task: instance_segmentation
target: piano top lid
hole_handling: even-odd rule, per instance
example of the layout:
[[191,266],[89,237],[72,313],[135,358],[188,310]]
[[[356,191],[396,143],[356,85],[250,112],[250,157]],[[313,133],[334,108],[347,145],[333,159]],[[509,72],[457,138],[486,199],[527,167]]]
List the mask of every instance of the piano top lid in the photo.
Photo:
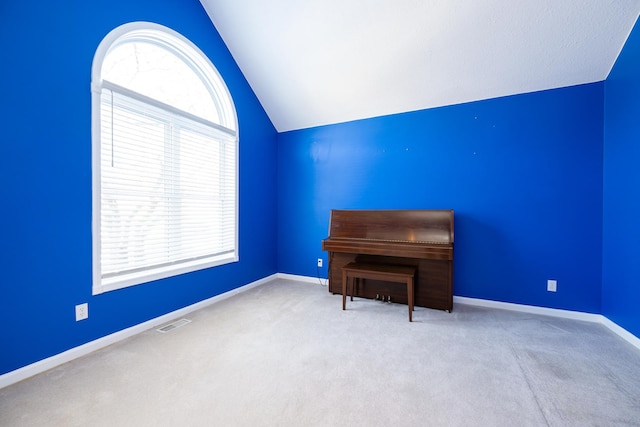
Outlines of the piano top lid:
[[330,219],[329,232],[329,238],[344,238],[374,240],[395,241],[449,245],[453,245],[453,210],[332,210]]

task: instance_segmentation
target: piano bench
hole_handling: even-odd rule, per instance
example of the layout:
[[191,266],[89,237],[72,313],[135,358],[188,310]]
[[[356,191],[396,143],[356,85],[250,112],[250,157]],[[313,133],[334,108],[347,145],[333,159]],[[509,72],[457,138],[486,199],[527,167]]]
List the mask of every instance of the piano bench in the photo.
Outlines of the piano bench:
[[346,298],[349,280],[351,280],[351,300],[353,300],[354,288],[355,281],[361,279],[367,279],[401,283],[405,283],[407,287],[407,293],[409,316],[409,321],[412,322],[412,314],[414,307],[414,283],[416,268],[409,266],[395,265],[375,263],[366,263],[352,262],[342,267],[342,309],[346,310]]

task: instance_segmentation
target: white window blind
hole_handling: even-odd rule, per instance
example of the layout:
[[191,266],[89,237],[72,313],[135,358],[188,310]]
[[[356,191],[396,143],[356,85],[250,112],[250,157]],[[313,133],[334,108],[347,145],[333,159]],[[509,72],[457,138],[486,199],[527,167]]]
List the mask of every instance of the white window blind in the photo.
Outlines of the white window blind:
[[99,168],[99,204],[94,199],[94,220],[99,219],[99,228],[94,228],[94,294],[110,290],[237,260],[237,131],[103,79],[99,95],[99,152]]

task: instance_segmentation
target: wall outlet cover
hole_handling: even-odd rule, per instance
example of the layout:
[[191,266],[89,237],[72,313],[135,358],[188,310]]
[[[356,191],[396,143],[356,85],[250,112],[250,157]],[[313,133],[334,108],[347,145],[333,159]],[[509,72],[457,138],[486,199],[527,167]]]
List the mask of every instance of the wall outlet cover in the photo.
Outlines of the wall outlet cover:
[[88,303],[84,303],[75,306],[76,321],[78,321],[83,320],[88,318]]

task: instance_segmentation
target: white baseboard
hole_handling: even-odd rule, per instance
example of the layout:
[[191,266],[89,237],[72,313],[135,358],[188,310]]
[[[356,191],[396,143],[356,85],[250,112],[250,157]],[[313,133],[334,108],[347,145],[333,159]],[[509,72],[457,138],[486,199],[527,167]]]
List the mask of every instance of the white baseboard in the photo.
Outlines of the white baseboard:
[[155,318],[95,340],[42,360],[10,372],[0,375],[0,389],[46,371],[75,359],[86,355],[115,343],[183,316],[248,290],[275,280],[278,275],[274,274],[240,287]]
[[605,326],[610,330],[615,333],[623,339],[631,344],[640,350],[640,339],[634,335],[618,325],[606,317],[601,315],[602,319],[601,323]]
[[277,278],[280,279],[297,281],[311,283],[315,284],[319,284],[326,287],[328,283],[328,279],[324,279],[317,277],[305,276],[297,275],[282,273],[277,273]]
[[640,350],[640,339],[601,314],[597,314],[566,310],[518,304],[464,297],[460,297],[454,296],[454,303],[456,303],[516,311],[542,315],[599,323],[603,325],[632,345]]
[[550,316],[599,323],[601,323],[602,315],[596,314],[566,310],[519,304],[472,298],[454,296],[452,300],[456,303],[493,308]]
[[[327,279],[321,279],[317,277],[303,276],[281,273],[277,273],[224,293],[158,317],[134,326],[98,339],[10,372],[0,375],[0,389],[8,386],[88,354],[112,344],[158,326],[256,287],[278,279],[290,280],[323,285],[327,285]],[[619,336],[640,350],[640,339],[604,316],[596,314],[510,303],[464,297],[454,296],[454,303],[471,305],[515,311],[600,323]]]

